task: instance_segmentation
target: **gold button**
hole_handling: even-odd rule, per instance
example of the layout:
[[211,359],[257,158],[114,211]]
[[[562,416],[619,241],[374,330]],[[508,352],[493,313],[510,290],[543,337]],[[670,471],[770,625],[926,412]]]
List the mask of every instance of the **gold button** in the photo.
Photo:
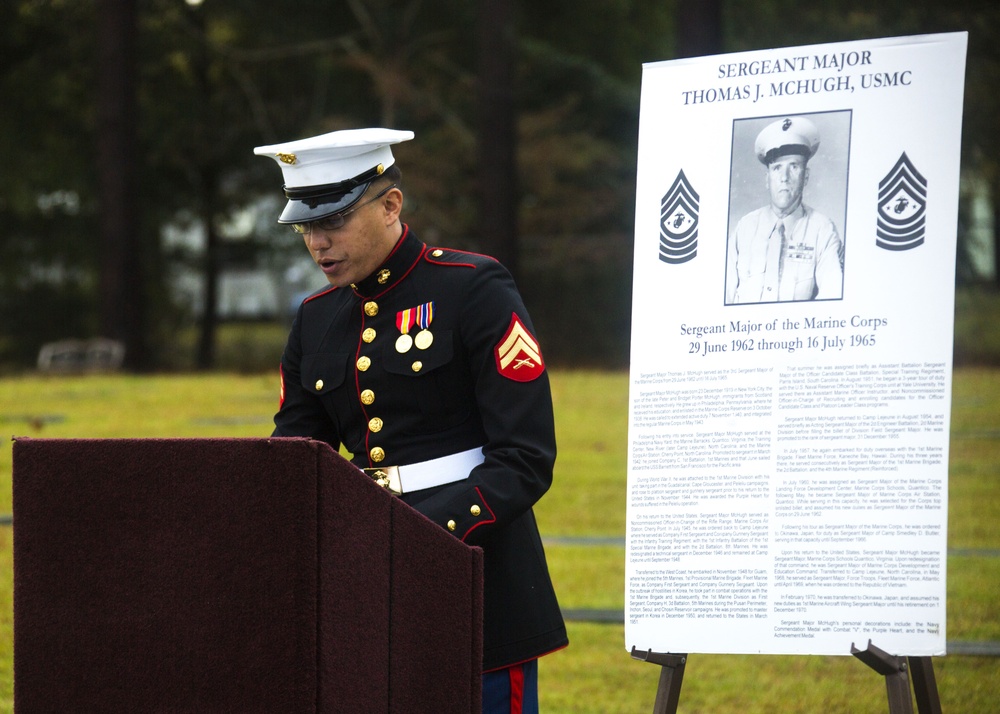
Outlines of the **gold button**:
[[390,271],[388,269],[384,269],[379,271],[378,275],[377,280],[379,284],[385,284],[389,279],[391,275]]
[[378,314],[379,308],[377,303],[373,301],[365,302],[364,311],[367,316],[372,317],[376,316]]
[[481,508],[477,505],[473,505],[470,510],[471,514],[474,516],[479,516],[481,512]]
[[372,460],[377,463],[383,461],[385,457],[385,451],[380,447],[374,447],[370,452],[370,456]]
[[369,389],[365,389],[367,390],[362,391],[360,397],[361,402],[365,405],[371,405],[375,399],[375,395],[373,391]]
[[369,430],[376,433],[380,431],[383,427],[383,419],[376,417],[369,420]]
[[363,331],[362,337],[363,341],[367,343],[371,343],[375,339],[376,335],[376,331],[372,328],[368,328]]
[[457,527],[457,523],[453,520],[449,520],[447,523],[447,527],[449,531],[455,531]]
[[324,386],[324,382],[322,379],[318,379],[315,384],[315,388],[317,392],[322,390]]
[[421,370],[423,365],[421,361],[415,361],[411,366],[412,371],[417,372]]
[[443,251],[439,249],[432,251],[432,256],[435,257],[440,257],[443,255]]
[[371,364],[371,359],[366,356],[361,356],[357,361],[357,368],[362,372],[366,371],[370,368]]

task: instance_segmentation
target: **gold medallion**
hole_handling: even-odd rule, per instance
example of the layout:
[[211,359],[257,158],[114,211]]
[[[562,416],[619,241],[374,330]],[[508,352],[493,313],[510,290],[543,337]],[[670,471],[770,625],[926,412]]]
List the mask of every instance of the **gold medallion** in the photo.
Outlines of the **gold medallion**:
[[395,343],[395,348],[398,353],[405,353],[410,350],[413,344],[413,338],[408,334],[402,334],[397,339]]
[[423,350],[425,350],[429,348],[433,342],[433,335],[428,329],[424,329],[417,334],[414,341],[417,348]]
[[387,269],[383,269],[379,271],[377,278],[377,282],[380,284],[385,284],[389,279],[391,275],[390,271]]

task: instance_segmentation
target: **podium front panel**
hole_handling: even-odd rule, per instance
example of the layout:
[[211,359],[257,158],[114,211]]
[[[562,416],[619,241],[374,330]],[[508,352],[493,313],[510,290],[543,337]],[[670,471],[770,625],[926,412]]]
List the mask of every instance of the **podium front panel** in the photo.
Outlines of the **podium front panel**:
[[14,445],[14,635],[15,705],[18,712],[49,711],[434,712],[479,712],[481,678],[482,556],[371,482],[327,445],[305,439],[193,439],[75,440],[17,439]]

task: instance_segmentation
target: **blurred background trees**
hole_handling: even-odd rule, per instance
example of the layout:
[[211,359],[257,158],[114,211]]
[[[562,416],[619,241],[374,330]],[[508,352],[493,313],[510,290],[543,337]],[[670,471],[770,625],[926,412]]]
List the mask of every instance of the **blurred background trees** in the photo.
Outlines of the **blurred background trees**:
[[418,139],[395,149],[404,175],[407,220],[425,241],[496,254],[514,270],[552,363],[622,367],[628,361],[632,224],[641,63],[699,54],[955,30],[970,31],[963,147],[963,220],[958,278],[965,283],[996,281],[996,235],[980,235],[1000,204],[1000,98],[1000,11],[992,0],[800,3],[789,0],[549,0],[539,4],[512,0],[301,0],[290,4],[249,0],[98,0],[6,0],[0,7],[0,133],[6,147],[0,180],[0,370],[31,367],[42,343],[66,337],[107,336],[125,341],[128,366],[141,371],[177,367],[180,335],[193,333],[191,363],[203,369],[216,365],[216,327],[234,319],[285,322],[296,298],[324,282],[304,265],[300,241],[273,221],[282,202],[274,163],[253,156],[252,147],[344,128],[378,125],[413,129]]

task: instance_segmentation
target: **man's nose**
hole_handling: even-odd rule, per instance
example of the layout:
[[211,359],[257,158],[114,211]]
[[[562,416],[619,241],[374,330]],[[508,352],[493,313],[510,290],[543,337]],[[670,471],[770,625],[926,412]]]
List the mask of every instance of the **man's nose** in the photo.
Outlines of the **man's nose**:
[[317,226],[313,226],[311,231],[306,236],[307,245],[312,249],[320,249],[327,248],[331,245],[331,241],[328,232],[322,229]]

